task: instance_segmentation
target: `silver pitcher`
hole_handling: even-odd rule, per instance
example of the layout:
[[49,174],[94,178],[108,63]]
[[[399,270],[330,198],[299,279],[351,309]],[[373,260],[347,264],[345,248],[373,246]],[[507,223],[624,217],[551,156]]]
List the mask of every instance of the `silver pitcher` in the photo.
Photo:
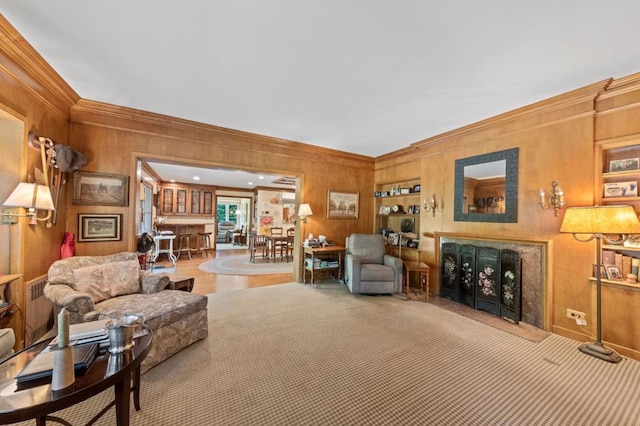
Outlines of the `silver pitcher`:
[[135,332],[142,328],[145,319],[142,316],[134,314],[125,314],[120,319],[111,321],[107,326],[108,329],[109,345],[108,351],[112,354],[118,354],[127,351],[133,347],[134,343],[133,337]]

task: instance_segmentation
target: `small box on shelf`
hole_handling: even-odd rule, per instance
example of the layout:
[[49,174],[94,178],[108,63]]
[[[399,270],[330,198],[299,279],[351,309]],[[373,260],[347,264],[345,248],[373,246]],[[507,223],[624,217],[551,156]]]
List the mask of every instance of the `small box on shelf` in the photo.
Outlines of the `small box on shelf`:
[[638,196],[638,186],[637,181],[632,181],[628,182],[616,182],[604,183],[604,198],[613,197],[634,197]]

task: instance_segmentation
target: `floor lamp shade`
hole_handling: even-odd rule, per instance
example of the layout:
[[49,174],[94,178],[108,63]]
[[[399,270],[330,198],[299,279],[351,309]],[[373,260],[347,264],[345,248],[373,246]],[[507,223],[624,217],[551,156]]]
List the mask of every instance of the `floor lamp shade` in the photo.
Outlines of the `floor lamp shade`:
[[640,233],[640,222],[636,213],[632,206],[624,205],[613,205],[609,206],[572,207],[566,210],[560,230],[560,232],[578,234],[633,234]]
[[[611,349],[605,346],[602,342],[601,309],[601,290],[602,286],[601,275],[601,239],[608,241],[606,235],[614,234],[618,236],[617,241],[624,241],[629,234],[640,233],[640,222],[633,207],[624,205],[618,206],[612,205],[608,206],[575,207],[566,209],[560,231],[564,233],[572,233],[575,239],[582,242],[596,240],[596,326],[597,336],[595,342],[580,345],[579,350],[584,353],[603,360],[614,363],[622,360],[621,356]],[[584,235],[583,239],[578,238],[578,235]]]

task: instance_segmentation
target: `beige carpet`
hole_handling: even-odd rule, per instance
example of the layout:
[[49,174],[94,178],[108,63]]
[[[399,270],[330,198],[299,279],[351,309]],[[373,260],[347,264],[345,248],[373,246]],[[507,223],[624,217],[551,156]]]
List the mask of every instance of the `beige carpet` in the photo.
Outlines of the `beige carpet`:
[[[430,304],[385,296],[353,296],[340,284],[321,284],[318,290],[301,284],[286,284],[213,294],[210,298],[210,336],[159,365],[143,376],[142,410],[131,414],[131,425],[575,425],[639,425],[640,363],[628,359],[617,365],[603,362],[577,352],[578,342],[552,335],[536,343]],[[75,425],[85,423],[112,394],[107,392],[60,414]],[[96,424],[115,425],[112,411]]]

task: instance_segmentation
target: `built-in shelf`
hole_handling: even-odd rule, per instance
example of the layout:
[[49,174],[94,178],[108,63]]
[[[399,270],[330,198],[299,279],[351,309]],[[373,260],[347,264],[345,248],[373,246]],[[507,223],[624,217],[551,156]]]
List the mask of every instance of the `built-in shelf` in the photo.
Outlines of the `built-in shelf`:
[[[635,291],[640,291],[640,283],[633,284],[625,281],[619,280],[614,281],[614,280],[601,279],[602,285]],[[596,277],[590,277],[589,279],[592,283],[596,283]]]
[[602,248],[604,250],[626,251],[640,252],[640,246],[633,246],[613,245],[603,245]]

